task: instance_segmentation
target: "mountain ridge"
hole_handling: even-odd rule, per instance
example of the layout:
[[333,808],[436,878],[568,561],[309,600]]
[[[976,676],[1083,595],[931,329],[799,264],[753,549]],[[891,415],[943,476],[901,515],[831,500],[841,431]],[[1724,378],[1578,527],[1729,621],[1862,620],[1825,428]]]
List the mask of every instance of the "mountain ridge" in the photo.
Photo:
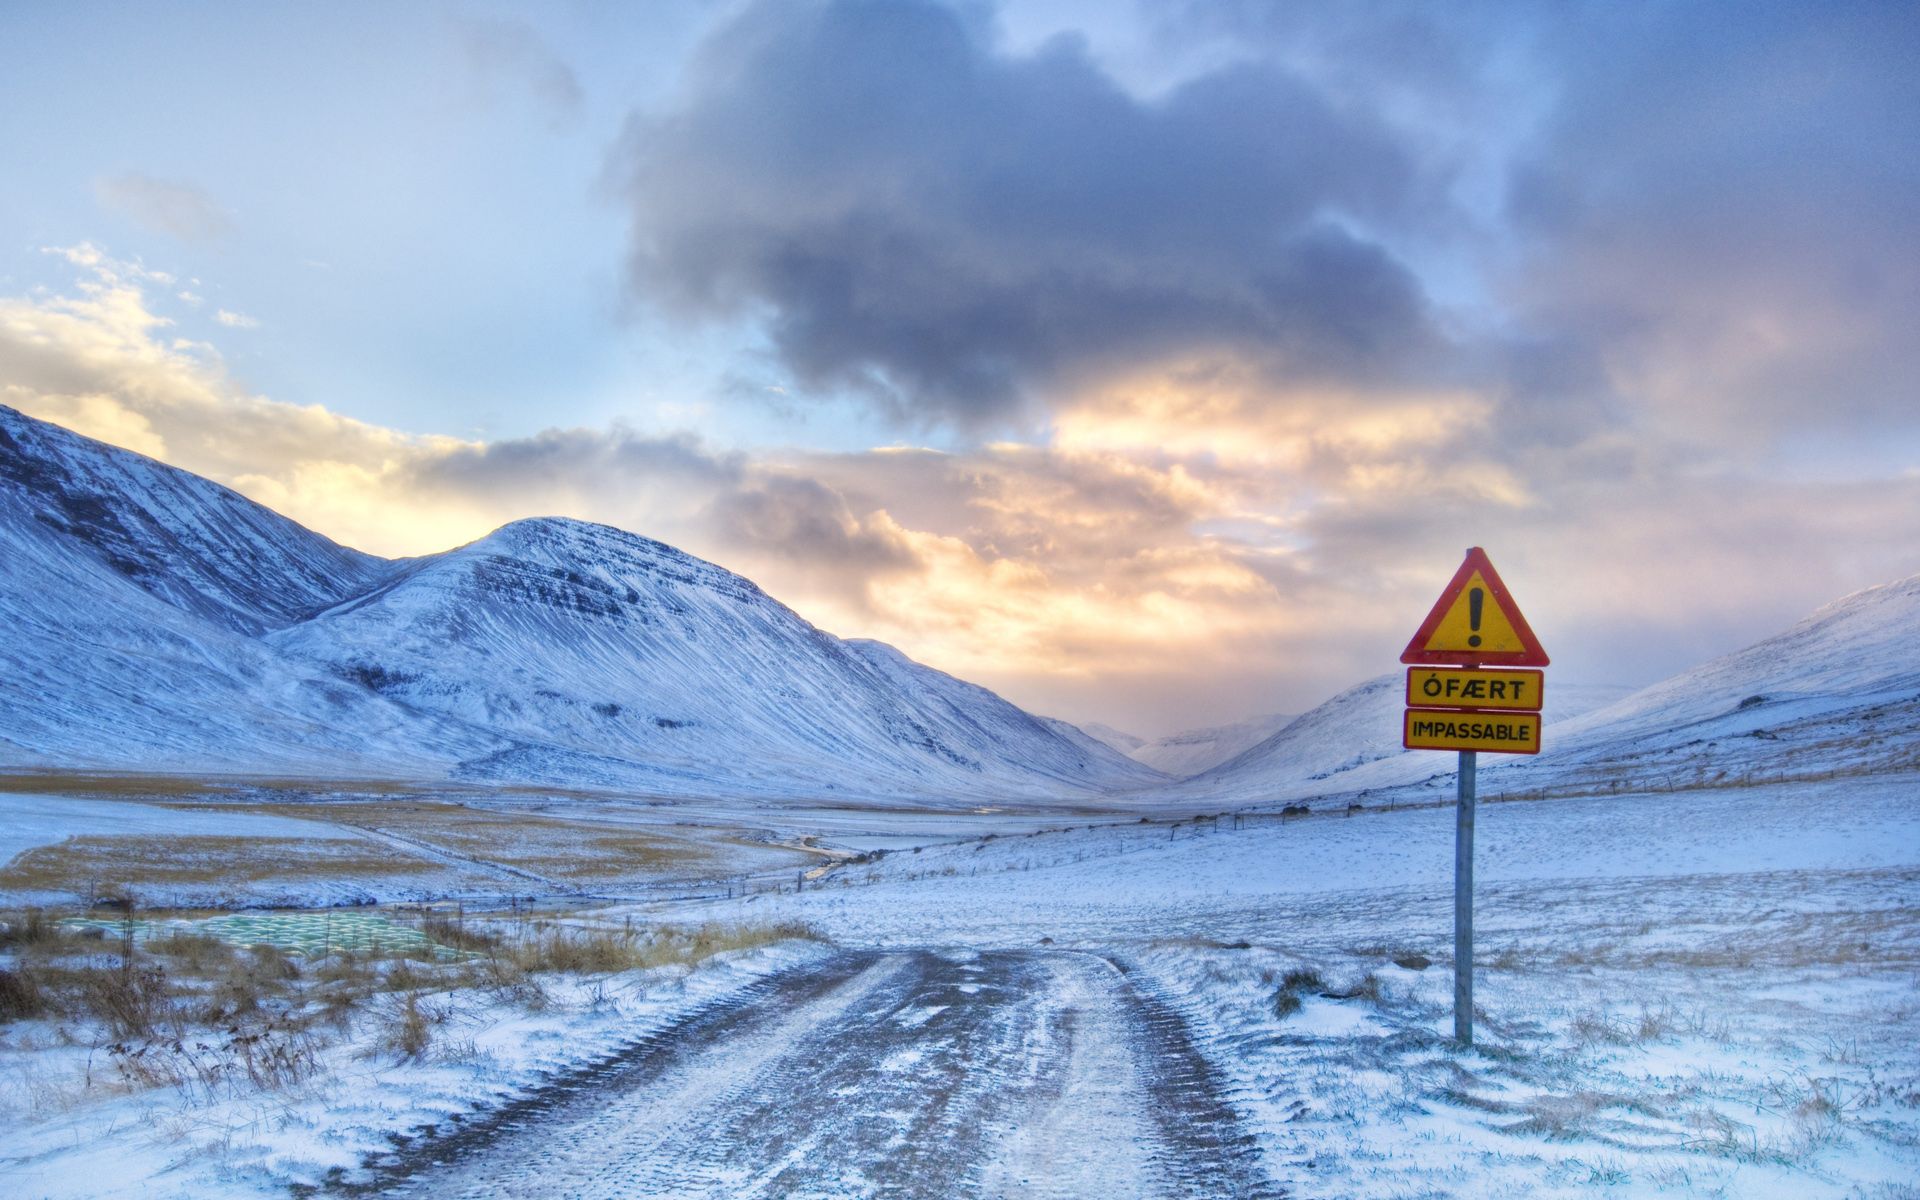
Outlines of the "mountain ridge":
[[1078,796],[1152,783],[1164,777],[1065,727],[873,643],[846,642],[813,626],[746,578],[641,534],[563,517],[524,518],[444,553],[389,561],[341,546],[215,482],[0,406],[0,532],[20,569],[9,571],[0,604],[36,633],[2,652],[16,716],[0,739],[0,758],[21,765],[313,768],[454,778],[765,796],[821,793]]

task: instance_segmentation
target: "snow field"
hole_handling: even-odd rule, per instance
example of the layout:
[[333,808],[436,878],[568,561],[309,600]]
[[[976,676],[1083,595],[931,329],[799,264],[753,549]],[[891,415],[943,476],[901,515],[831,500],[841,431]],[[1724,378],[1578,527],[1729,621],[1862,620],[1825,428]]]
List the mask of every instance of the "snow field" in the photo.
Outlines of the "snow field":
[[[46,1020],[14,1022],[0,1038],[0,1171],[10,1197],[139,1197],[160,1200],[285,1195],[289,1186],[317,1186],[394,1147],[394,1136],[445,1128],[467,1114],[502,1104],[556,1074],[596,1060],[776,971],[824,958],[830,948],[807,940],[787,940],[682,964],[599,975],[541,975],[536,1000],[472,986],[451,991],[426,982],[412,990],[372,996],[343,1015],[336,1026],[314,1026],[310,1066],[279,1086],[260,1087],[210,1070],[223,1038],[212,1031],[189,1036],[170,1061],[186,1064],[162,1081],[162,1070],[109,1050],[82,1025]],[[415,1056],[395,1049],[410,1018],[424,1024],[428,1044]]]
[[[1906,776],[1807,785],[1487,805],[1480,812],[1477,870],[1478,1048],[1462,1054],[1450,1045],[1452,812],[1443,808],[1263,821],[1110,826],[931,846],[842,870],[840,886],[702,908],[715,913],[771,911],[806,921],[851,945],[1076,946],[1119,957],[1186,1016],[1263,1139],[1270,1172],[1304,1196],[1566,1196],[1897,1197],[1920,1170],[1920,778]],[[1290,1016],[1273,1008],[1282,980],[1295,969],[1321,977]]]

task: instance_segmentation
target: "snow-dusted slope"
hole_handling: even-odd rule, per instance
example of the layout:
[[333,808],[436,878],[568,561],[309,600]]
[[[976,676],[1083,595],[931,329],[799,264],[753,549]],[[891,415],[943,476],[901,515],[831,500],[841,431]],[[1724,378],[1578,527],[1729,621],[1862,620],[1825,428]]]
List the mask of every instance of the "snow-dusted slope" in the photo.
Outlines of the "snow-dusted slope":
[[941,730],[950,742],[965,746],[985,763],[1000,760],[1057,781],[1116,790],[1165,781],[1163,773],[1140,765],[1066,721],[1031,715],[986,689],[920,664],[884,642],[855,638],[844,643],[890,683],[901,706],[911,709],[928,730]]
[[1638,691],[1561,728],[1562,738],[1574,741],[1677,730],[1736,712],[1747,713],[1741,724],[1761,728],[1787,713],[1801,715],[1881,698],[1904,699],[1920,694],[1920,574],[1849,595],[1822,607],[1787,631]]
[[416,562],[378,589],[264,639],[291,657],[319,663],[398,701],[538,744],[464,765],[465,775],[566,778],[587,754],[598,758],[595,774],[615,770],[607,760],[628,760],[646,774],[697,778],[722,763],[733,780],[773,790],[817,792],[848,787],[1033,791],[1050,787],[1112,787],[1157,777],[1105,748],[1078,744],[991,693],[915,664],[887,646],[844,642],[816,629],[747,580],[667,546],[614,528],[558,518],[517,521],[468,546]]
[[[1266,792],[1278,795],[1294,795],[1318,790],[1337,791],[1346,787],[1377,786],[1378,770],[1368,782],[1353,782],[1353,773],[1371,763],[1404,759],[1404,773],[1421,774],[1435,767],[1434,755],[1402,750],[1402,714],[1405,708],[1405,675],[1403,671],[1376,677],[1339,694],[1297,718],[1260,743],[1191,781],[1196,787],[1234,796]],[[1563,684],[1548,678],[1543,718],[1548,728],[1620,697],[1627,689],[1615,686]]]
[[1230,760],[1270,737],[1295,719],[1295,714],[1267,714],[1231,724],[1184,731],[1144,743],[1129,752],[1130,756],[1176,778],[1187,777],[1204,772]]
[[1105,724],[1096,722],[1078,726],[1081,732],[1119,752],[1131,756],[1137,750],[1147,744],[1147,740]]
[[0,608],[11,636],[0,647],[0,761],[17,765],[468,778],[754,795],[884,794],[1077,795],[1156,782],[1162,777],[1061,723],[1030,716],[989,692],[920,666],[878,643],[847,643],[814,628],[745,579],[659,543],[602,526],[558,519],[516,522],[471,545],[427,558],[390,562],[345,549],[210,481],[0,408]]
[[166,603],[231,630],[251,634],[282,626],[367,588],[393,568],[388,562],[341,546],[209,480],[112,447],[0,406],[0,508],[18,522],[34,522],[63,537],[62,542]]
[[497,739],[417,715],[322,670],[289,661],[238,630],[284,619],[290,605],[327,596],[327,570],[337,565],[348,580],[368,577],[371,560],[335,546],[203,480],[24,418],[0,407],[0,623],[0,761],[13,765],[87,765],[149,770],[247,770],[260,768],[412,776],[439,774],[459,758],[483,752]]
[[[1536,757],[1482,756],[1482,787],[1490,794],[1530,791],[1569,792],[1691,787],[1920,767],[1920,575],[1857,592],[1825,606],[1785,632],[1635,692],[1558,683],[1549,671],[1542,754]],[[1447,755],[1399,750],[1402,675],[1396,673],[1369,681],[1330,700],[1231,762],[1180,785],[1179,794],[1233,800],[1290,798],[1398,787],[1453,772]]]
[[1517,786],[1672,786],[1920,766],[1920,575],[1863,590],[1828,604],[1783,633],[1679,674],[1556,727],[1539,760],[1502,766]]

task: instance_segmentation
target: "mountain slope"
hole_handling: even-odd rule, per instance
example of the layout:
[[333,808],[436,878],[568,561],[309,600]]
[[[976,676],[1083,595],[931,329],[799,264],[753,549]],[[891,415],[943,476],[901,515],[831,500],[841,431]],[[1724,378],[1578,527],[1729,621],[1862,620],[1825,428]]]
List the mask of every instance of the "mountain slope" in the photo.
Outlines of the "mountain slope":
[[[1859,591],[1827,605],[1782,633],[1624,696],[1616,689],[1568,686],[1548,676],[1542,755],[1482,757],[1482,784],[1486,794],[1532,790],[1607,791],[1708,786],[1754,780],[1920,768],[1920,575]],[[1187,792],[1228,799],[1286,798],[1400,787],[1452,774],[1447,755],[1399,750],[1402,675],[1384,675],[1340,694],[1233,761],[1181,785]]]
[[[740,783],[786,788],[991,786],[1025,791],[1045,785],[1104,786],[1156,778],[1111,751],[1090,752],[995,695],[912,663],[890,647],[842,641],[813,627],[747,580],[663,544],[607,527],[555,517],[514,522],[473,544],[413,563],[375,590],[266,637],[267,644],[411,706],[531,742],[577,754],[632,761],[645,774],[693,775],[722,762]],[[531,751],[466,765],[465,774],[551,773]]]
[[277,770],[432,778],[499,739],[418,715],[319,669],[289,661],[249,636],[378,578],[390,564],[336,545],[216,484],[0,407],[0,617],[9,633],[0,643],[0,762],[18,766],[88,766],[146,770],[238,771]]
[[[1367,783],[1352,783],[1356,772],[1374,763],[1399,762],[1402,774],[1428,774],[1439,761],[1429,752],[1406,752],[1402,747],[1402,714],[1405,708],[1405,674],[1397,672],[1378,676],[1334,696],[1291,722],[1263,741],[1191,781],[1198,787],[1220,790],[1234,795],[1263,790],[1281,796],[1340,790],[1347,786],[1378,786],[1379,768]],[[1543,716],[1547,727],[1617,699],[1628,689],[1610,686],[1557,683],[1548,678]]]
[[463,778],[767,796],[833,792],[1048,796],[1136,786],[1162,777],[1074,731],[872,643],[846,643],[813,627],[746,580],[670,547],[610,528],[554,518],[514,523],[467,547],[415,560],[387,561],[346,549],[210,481],[0,408],[0,608],[14,634],[0,649],[1,761],[19,765]]
[[1187,777],[1204,772],[1232,759],[1270,737],[1295,719],[1295,714],[1267,714],[1236,723],[1184,731],[1144,743],[1129,751],[1130,756],[1176,778]]
[[0,405],[0,510],[64,536],[64,542],[167,604],[236,632],[255,634],[284,625],[374,585],[393,564],[341,546],[209,480],[81,436]]
[[1920,766],[1920,574],[1857,592],[1830,603],[1782,633],[1678,674],[1553,729],[1553,741],[1538,762],[1505,766],[1518,786],[1680,786],[1772,777],[1807,777],[1836,772],[1867,772]]

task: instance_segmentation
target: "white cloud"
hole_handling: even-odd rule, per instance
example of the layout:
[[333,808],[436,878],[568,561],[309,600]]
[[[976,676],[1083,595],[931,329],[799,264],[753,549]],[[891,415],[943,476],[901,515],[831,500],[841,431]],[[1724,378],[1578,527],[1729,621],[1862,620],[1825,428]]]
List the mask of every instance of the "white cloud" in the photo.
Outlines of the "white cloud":
[[240,329],[249,329],[258,327],[259,323],[257,319],[250,316],[228,310],[223,308],[217,311],[214,318],[216,322],[223,326]]
[[193,184],[161,179],[136,172],[128,172],[95,182],[95,192],[102,204],[131,218],[151,230],[171,235],[186,241],[207,241],[226,234],[233,227],[228,214],[204,190]]
[[718,454],[691,436],[646,436],[616,425],[493,442],[409,435],[316,406],[290,405],[247,391],[208,344],[175,337],[146,303],[141,271],[88,245],[58,251],[83,272],[72,295],[0,298],[0,402],[207,475],[347,544],[390,555],[432,552],[470,540],[515,517],[550,513],[603,521],[667,541],[744,573],[833,633],[879,637],[932,664],[1000,689],[1027,706],[1150,732],[1314,703],[1341,687],[1393,667],[1400,646],[1467,544],[1488,546],[1556,658],[1576,678],[1646,679],[1765,633],[1841,592],[1920,569],[1920,477],[1821,484],[1738,476],[1674,448],[1612,433],[1509,460],[1483,450],[1499,418],[1473,393],[1441,391],[1356,402],[1329,392],[1270,399],[1250,390],[1180,390],[1178,377],[1137,379],[1119,395],[1084,396],[1048,443],[1005,442],[949,453],[895,446],[859,453]]

